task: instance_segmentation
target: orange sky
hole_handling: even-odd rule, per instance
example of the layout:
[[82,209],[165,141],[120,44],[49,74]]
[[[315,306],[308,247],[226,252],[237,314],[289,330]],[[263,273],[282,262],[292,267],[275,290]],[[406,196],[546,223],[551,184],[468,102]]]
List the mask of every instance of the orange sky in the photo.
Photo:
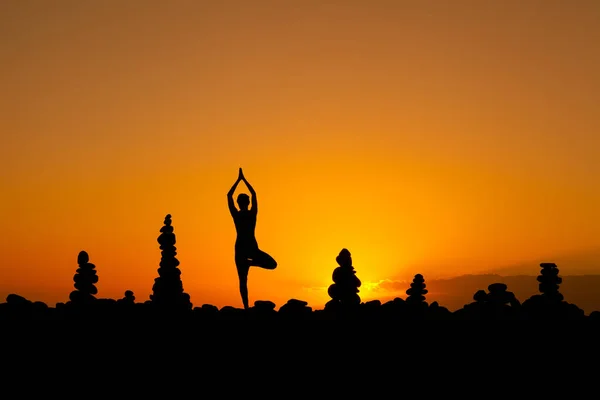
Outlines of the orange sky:
[[[140,302],[148,299],[161,257],[156,239],[166,214],[172,213],[184,285],[194,304],[241,305],[233,257],[234,229],[224,196],[242,167],[261,198],[257,234],[259,245],[280,263],[276,271],[252,270],[249,277],[250,301],[269,299],[280,305],[290,298],[301,298],[318,308],[325,303],[337,253],[345,246],[351,251],[359,277],[365,284],[361,296],[382,295],[378,282],[405,279],[419,272],[430,278],[447,277],[531,262],[523,273],[537,275],[537,263],[561,254],[600,248],[600,116],[600,3],[594,0],[562,1],[295,1],[59,1],[7,0],[0,2],[0,197],[4,228],[0,248],[0,299],[11,293],[50,303],[68,300],[78,252],[85,249],[97,267],[99,297],[119,298],[130,288]],[[577,273],[577,265],[559,265],[562,274]]]

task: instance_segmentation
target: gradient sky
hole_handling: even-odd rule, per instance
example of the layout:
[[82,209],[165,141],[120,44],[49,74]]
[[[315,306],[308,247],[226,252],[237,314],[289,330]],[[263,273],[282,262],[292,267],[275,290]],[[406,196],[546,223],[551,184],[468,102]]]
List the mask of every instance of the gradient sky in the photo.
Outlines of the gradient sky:
[[[389,0],[288,1],[5,0],[0,3],[0,197],[4,228],[0,245],[0,298],[12,293],[51,303],[68,300],[78,252],[86,249],[99,274],[99,297],[119,298],[130,288],[140,302],[148,299],[161,255],[156,241],[166,213],[172,214],[185,289],[194,303],[241,306],[233,257],[234,229],[225,197],[241,166],[258,193],[260,208],[257,229],[258,244],[280,262],[276,271],[250,270],[250,301],[269,298],[279,306],[290,298],[304,299],[317,308],[325,303],[336,256],[344,246],[351,251],[357,272],[364,285],[361,295],[382,294],[380,283],[406,279],[419,272],[432,279],[479,272],[512,265],[529,265],[520,272],[536,276],[539,263],[564,253],[577,254],[600,248],[600,2],[594,0],[418,1]],[[587,272],[600,273],[599,259],[585,259]],[[561,274],[579,274],[577,265],[561,264]]]

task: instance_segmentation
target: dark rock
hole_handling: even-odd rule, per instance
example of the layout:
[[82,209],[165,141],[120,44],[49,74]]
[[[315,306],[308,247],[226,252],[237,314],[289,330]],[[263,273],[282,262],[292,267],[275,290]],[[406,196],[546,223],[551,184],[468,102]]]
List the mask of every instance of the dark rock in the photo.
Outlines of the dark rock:
[[258,300],[254,302],[254,307],[256,310],[265,311],[272,311],[276,308],[276,304],[270,301]]
[[[356,272],[352,264],[351,253],[346,249],[342,249],[338,256],[336,258],[339,267],[335,268],[332,277],[334,283],[328,287],[328,294],[332,300],[328,304],[332,301],[339,303],[345,306],[356,306],[360,305],[359,288],[361,286],[361,282],[356,275]],[[326,304],[326,309],[331,309],[336,306]]]
[[20,306],[27,305],[31,305],[32,303],[31,301],[19,295],[15,294],[9,294],[6,298],[6,302],[11,305]]
[[152,304],[162,309],[192,310],[192,305],[189,294],[185,293],[181,279],[181,272],[178,268],[180,262],[176,257],[177,253],[175,245],[176,240],[170,214],[167,214],[164,221],[164,225],[160,230],[161,233],[157,239],[161,250],[161,259],[158,270],[159,277],[155,279],[153,287],[153,293],[150,297]]
[[295,299],[291,299],[279,309],[279,313],[286,315],[291,314],[295,315],[302,314],[309,314],[312,312],[312,308],[308,307],[308,303],[305,301]]
[[77,260],[79,267],[76,271],[76,273],[73,278],[74,282],[74,286],[76,290],[71,292],[69,296],[71,302],[81,305],[88,304],[96,300],[95,296],[98,292],[95,285],[98,281],[98,277],[95,270],[95,265],[89,262],[89,256],[87,252],[81,251],[78,255]]
[[210,304],[204,304],[201,306],[201,310],[202,310],[205,312],[210,312],[215,313],[219,311],[218,307]]
[[417,305],[421,303],[427,304],[425,295],[428,293],[424,279],[421,274],[416,274],[411,284],[409,289],[407,289],[406,293],[408,296],[405,303],[412,305]]
[[487,293],[483,290],[479,290],[474,294],[473,299],[477,302],[483,302],[487,301]]
[[119,305],[120,304],[127,305],[134,305],[135,303],[135,297],[133,291],[129,290],[127,290],[126,292],[125,290],[124,296],[123,298],[118,300]]
[[542,267],[541,273],[537,278],[539,285],[539,291],[550,301],[558,303],[564,299],[563,295],[559,291],[559,286],[562,282],[562,278],[558,275],[559,271],[555,263],[541,263],[540,266]]

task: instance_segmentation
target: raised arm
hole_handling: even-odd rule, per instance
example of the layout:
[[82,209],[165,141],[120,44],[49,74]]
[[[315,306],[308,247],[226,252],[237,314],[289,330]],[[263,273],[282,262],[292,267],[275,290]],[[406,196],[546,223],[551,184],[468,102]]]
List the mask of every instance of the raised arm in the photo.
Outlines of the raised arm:
[[242,179],[248,188],[251,194],[251,210],[255,212],[259,211],[258,210],[257,205],[257,198],[256,193],[254,189],[244,176],[242,174]]
[[238,185],[242,180],[243,177],[241,173],[241,167],[240,169],[240,173],[236,181],[228,192],[227,195],[228,207],[230,212],[233,217],[237,210],[234,203],[233,196],[234,193]]

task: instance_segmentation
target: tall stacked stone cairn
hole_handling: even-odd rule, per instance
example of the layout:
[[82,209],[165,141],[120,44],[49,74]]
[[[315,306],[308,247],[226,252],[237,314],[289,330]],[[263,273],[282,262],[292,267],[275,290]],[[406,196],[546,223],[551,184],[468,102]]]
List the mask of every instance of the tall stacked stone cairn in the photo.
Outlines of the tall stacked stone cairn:
[[325,306],[326,310],[334,309],[339,307],[350,308],[360,305],[361,300],[358,294],[361,283],[352,264],[351,253],[346,249],[342,249],[336,259],[339,266],[333,270],[332,278],[334,282],[328,289],[328,295],[332,298]]
[[563,296],[559,291],[559,286],[562,282],[562,278],[559,275],[559,270],[555,263],[540,263],[541,273],[537,278],[540,293],[532,296],[523,302],[523,310],[528,318],[535,319],[544,318],[542,319],[583,318],[585,314],[583,310],[578,307],[563,300]]
[[180,263],[176,256],[177,254],[175,245],[176,238],[172,224],[171,215],[167,214],[164,221],[164,225],[160,230],[161,233],[157,239],[161,250],[161,259],[158,270],[159,277],[155,279],[153,287],[153,294],[150,295],[151,303],[161,309],[180,310],[191,310],[192,306],[189,295],[184,292],[182,281],[180,276],[181,272],[178,267]]
[[414,306],[427,307],[426,297],[425,296],[428,292],[426,285],[424,281],[424,277],[420,274],[416,274],[414,278],[412,283],[410,284],[410,288],[406,290],[407,297],[405,301],[410,306]]
[[95,269],[95,265],[89,262],[89,254],[85,251],[81,251],[78,255],[77,262],[79,266],[73,278],[75,290],[70,293],[69,298],[73,304],[81,305],[88,304],[96,300],[95,296],[98,292],[95,285],[98,281],[98,277]]
[[564,299],[563,295],[559,291],[559,286],[562,282],[562,278],[558,275],[559,271],[555,263],[541,263],[541,274],[536,278],[539,283],[539,290],[545,299],[550,303],[560,303]]

